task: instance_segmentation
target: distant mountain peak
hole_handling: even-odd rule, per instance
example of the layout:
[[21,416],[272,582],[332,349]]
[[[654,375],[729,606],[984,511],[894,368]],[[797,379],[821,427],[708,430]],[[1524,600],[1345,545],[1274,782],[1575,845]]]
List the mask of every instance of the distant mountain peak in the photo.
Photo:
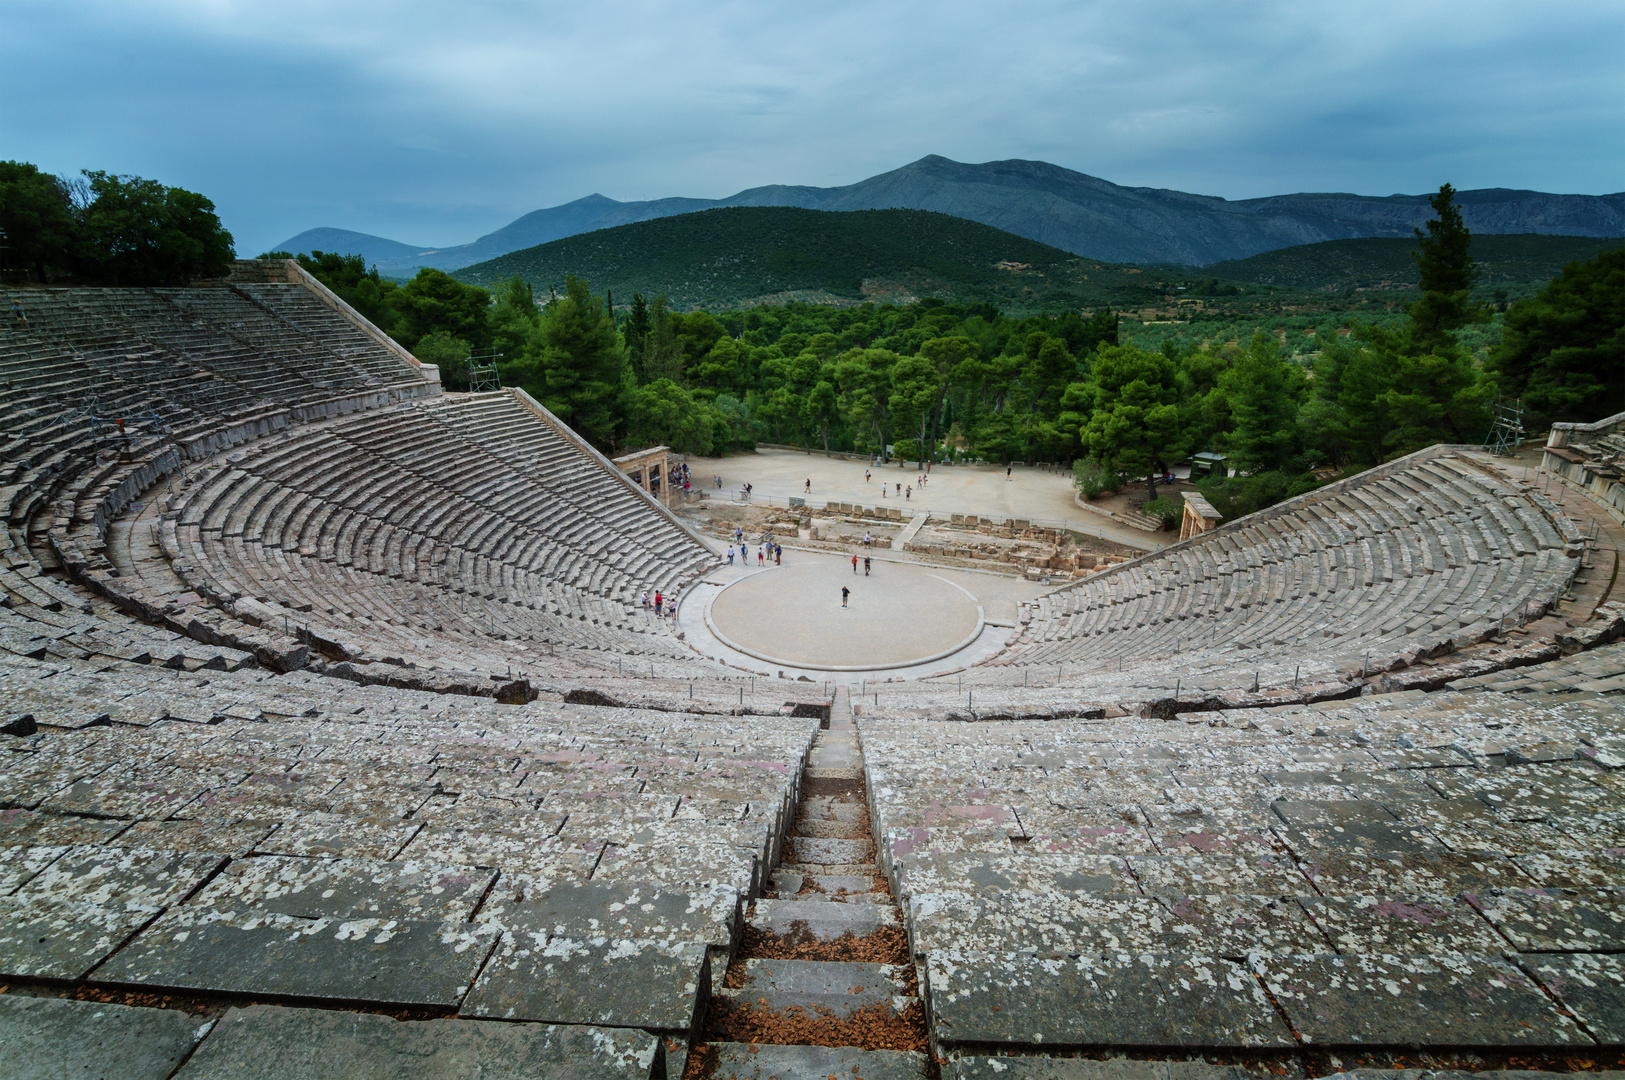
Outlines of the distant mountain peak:
[[[1366,196],[1341,193],[1303,193],[1230,201],[1218,197],[1150,187],[1128,187],[1044,161],[1017,158],[971,164],[931,153],[900,167],[839,188],[768,184],[718,200],[677,198],[622,203],[597,192],[562,205],[534,211],[469,244],[432,250],[338,229],[311,230],[283,243],[286,250],[327,250],[361,254],[389,274],[412,273],[419,265],[454,269],[580,233],[722,206],[784,206],[837,211],[895,208],[937,211],[988,225],[1081,255],[1110,262],[1202,265],[1304,244],[1365,237],[1408,236],[1431,215],[1425,195]],[[1458,193],[1469,228],[1487,234],[1529,233],[1598,237],[1625,236],[1625,194],[1588,196],[1482,188]]]

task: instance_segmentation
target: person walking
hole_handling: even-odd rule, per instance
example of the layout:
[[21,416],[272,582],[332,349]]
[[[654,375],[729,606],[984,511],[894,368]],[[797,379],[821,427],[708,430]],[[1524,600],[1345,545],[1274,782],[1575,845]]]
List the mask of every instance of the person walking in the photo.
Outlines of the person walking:
[[19,298],[13,296],[10,314],[12,332],[29,329],[29,325],[24,308]]
[[1012,481],[1013,464],[1007,464],[1007,482]]
[[866,483],[870,482],[871,478],[871,474],[870,470],[866,468],[865,473],[865,479]]
[[715,478],[715,485],[718,490],[721,490],[723,486],[722,479],[718,473]]
[[848,587],[843,586],[841,591],[842,599],[842,607],[844,608],[848,607],[848,602],[850,591]]
[[854,553],[851,558],[854,574],[858,573],[857,572],[859,559],[858,555]]
[[663,596],[661,592],[657,591],[654,598],[654,609],[657,617],[661,616],[663,604]]
[[776,544],[774,546],[775,565],[782,566],[782,545]]
[[909,485],[906,490],[905,495],[905,499],[907,500],[911,499],[912,491],[912,485]]
[[734,564],[734,551],[731,544],[728,549],[727,562],[730,567]]
[[804,487],[804,493],[810,493],[811,487],[811,482],[810,477],[806,479]]
[[758,567],[760,568],[765,566],[765,554],[763,549],[759,547],[758,550]]
[[863,561],[864,567],[864,576],[869,576],[871,569],[871,558],[866,556]]

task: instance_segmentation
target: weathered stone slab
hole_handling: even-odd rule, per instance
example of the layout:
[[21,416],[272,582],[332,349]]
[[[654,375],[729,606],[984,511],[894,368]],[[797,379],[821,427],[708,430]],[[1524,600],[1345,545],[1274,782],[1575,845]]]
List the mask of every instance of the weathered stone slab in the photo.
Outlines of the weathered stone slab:
[[945,1044],[1071,1045],[1243,1047],[1292,1047],[1293,1039],[1250,971],[1238,964],[1208,956],[1141,953],[1094,954],[1066,959],[933,955],[928,958],[928,977],[937,1038]]
[[1503,890],[1485,894],[1468,894],[1465,898],[1519,949],[1524,952],[1613,951],[1625,949],[1625,888],[1593,888],[1587,889]]
[[944,1076],[960,1080],[1110,1080],[1249,1080],[1250,1074],[1240,1067],[1211,1065],[1204,1061],[1155,1061],[1124,1059],[1101,1060],[1035,1057],[1007,1057],[965,1056],[944,1067]]
[[[0,810],[0,847],[34,845],[57,846],[83,844],[104,844],[131,826],[125,821],[67,816],[20,809]],[[162,845],[132,845],[157,847]]]
[[926,1061],[922,1054],[896,1051],[867,1051],[851,1048],[730,1043],[719,1043],[712,1046],[715,1062],[714,1070],[706,1074],[714,1080],[779,1080],[792,1077],[837,1077],[869,1080],[925,1080]]
[[152,914],[183,897],[225,861],[220,855],[92,845],[82,845],[69,851],[27,882],[17,894],[19,899],[45,899],[88,903]]
[[343,814],[309,813],[287,821],[254,846],[262,854],[311,857],[320,856],[381,860],[388,860],[398,853],[422,826],[418,822],[360,820]]
[[699,1019],[702,987],[709,990],[709,960],[703,943],[674,945],[622,941],[557,939],[546,941],[541,934],[507,932],[479,976],[460,1012],[464,1017],[644,1028],[666,1034],[691,1036]]
[[1141,894],[1125,858],[1110,855],[1066,854],[1040,859],[1010,856],[1001,857],[970,854],[924,854],[907,856],[898,875],[903,893],[964,891],[997,892],[1025,890]]
[[495,934],[475,924],[379,917],[299,917],[257,909],[235,912],[185,905],[156,922],[95,973],[94,982],[226,993],[269,994],[393,1004],[458,1005],[488,952]]
[[80,901],[11,897],[0,897],[0,975],[71,980],[81,978],[142,927],[156,917],[156,910],[128,910]]
[[66,1077],[117,1077],[121,1080],[166,1080],[214,1022],[176,1010],[138,1008],[94,1002],[0,994],[0,1054],[8,1080],[55,1080]]
[[478,1077],[482,1080],[646,1080],[656,1074],[660,1055],[656,1038],[643,1032],[597,1028],[455,1020],[399,1021],[380,1015],[257,1005],[231,1009],[177,1076],[179,1080],[363,1080],[439,1080],[446,1077]]
[[480,920],[507,930],[580,940],[599,938],[670,943],[698,942],[725,947],[731,945],[738,928],[740,907],[738,891],[726,886],[685,891],[664,891],[641,884],[604,881],[554,883],[504,875],[480,910]]
[[1253,961],[1295,1030],[1306,1043],[1321,1046],[1554,1047],[1591,1044],[1589,1039],[1521,972],[1499,959],[1478,957],[1263,957]]
[[861,937],[883,928],[897,925],[896,913],[890,907],[870,904],[840,904],[822,900],[777,900],[763,899],[757,901],[749,923],[757,928],[780,936],[807,933],[821,940],[833,940],[848,932]]
[[1187,897],[1231,893],[1270,896],[1313,895],[1313,889],[1289,857],[1277,854],[1240,855],[1211,854],[1198,856],[1130,857],[1128,862],[1145,892],[1152,895]]
[[1477,912],[1463,901],[1447,897],[1398,899],[1367,896],[1341,896],[1318,898],[1300,898],[1300,903],[1326,934],[1336,951],[1345,955],[1368,954],[1419,955],[1495,955],[1505,946],[1502,940]]
[[847,1017],[857,1010],[879,1003],[901,1012],[913,998],[905,996],[902,967],[868,963],[762,959],[747,959],[741,967],[742,976],[739,987],[722,989],[721,994],[741,1005],[778,1011],[791,1006],[803,1006],[810,1015],[823,1015],[825,1011],[840,1017]]
[[1508,859],[1494,855],[1456,854],[1373,854],[1338,852],[1322,849],[1303,858],[1303,871],[1322,895],[1434,896],[1524,886],[1529,882]]
[[1564,955],[1524,956],[1520,962],[1545,988],[1559,998],[1600,1044],[1611,1046],[1625,1045],[1625,959],[1617,955],[1572,954]]
[[868,840],[855,840],[828,838],[790,837],[787,845],[786,860],[812,864],[852,864],[865,862],[870,858],[871,845]]

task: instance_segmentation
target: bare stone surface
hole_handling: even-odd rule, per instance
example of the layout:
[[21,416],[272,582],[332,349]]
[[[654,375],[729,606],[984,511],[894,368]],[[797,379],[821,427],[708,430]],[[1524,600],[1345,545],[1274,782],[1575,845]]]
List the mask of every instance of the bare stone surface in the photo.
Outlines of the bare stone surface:
[[468,1017],[641,1028],[688,1038],[692,1034],[699,1015],[701,987],[709,987],[708,953],[701,943],[669,945],[661,943],[606,940],[542,939],[543,935],[508,932],[469,993],[460,1015]]
[[229,1010],[178,1076],[179,1080],[279,1080],[296,1076],[306,1080],[435,1080],[455,1076],[497,1080],[646,1080],[655,1076],[660,1052],[656,1038],[642,1032],[596,1028],[457,1020],[401,1021],[377,1015],[257,1005]]
[[1598,1042],[1606,1046],[1625,1046],[1625,958],[1615,955],[1571,954],[1559,955],[1523,956],[1520,961],[1524,968],[1571,1011]]
[[1500,959],[1452,956],[1405,957],[1363,955],[1354,957],[1265,957],[1254,961],[1270,991],[1305,1044],[1321,1046],[1363,1045],[1408,1047],[1487,1046],[1552,1047],[1590,1045],[1590,1041],[1524,974]]
[[924,1080],[927,1065],[922,1054],[893,1051],[867,1051],[855,1048],[717,1043],[713,1048],[716,1058],[715,1070],[707,1074],[714,1080],[789,1080],[793,1077],[823,1078],[829,1076],[867,1080]]
[[1250,970],[1235,962],[1199,955],[1109,953],[1050,959],[932,954],[927,963],[935,1034],[943,1044],[1072,1046],[1275,1048],[1296,1045]]
[[0,1053],[8,1080],[55,1080],[67,1077],[116,1077],[120,1080],[166,1080],[214,1023],[177,1010],[132,1007],[94,1002],[0,994]]

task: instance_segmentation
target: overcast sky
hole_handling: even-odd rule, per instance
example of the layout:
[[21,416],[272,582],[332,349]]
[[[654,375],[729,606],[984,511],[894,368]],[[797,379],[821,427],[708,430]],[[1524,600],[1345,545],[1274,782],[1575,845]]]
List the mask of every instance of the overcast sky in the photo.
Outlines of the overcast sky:
[[147,176],[208,194],[248,255],[315,225],[349,228],[426,246],[466,242],[531,210],[598,192],[623,201],[677,195],[717,197],[766,183],[844,185],[934,153],[962,161],[1037,158],[1118,182],[1240,198],[1307,190],[1380,194],[1494,186],[1596,194],[1625,190],[1625,1],[1345,0],[973,2],[843,2],[542,3],[529,0],[338,0],[0,0],[0,154],[67,175],[89,167]]

